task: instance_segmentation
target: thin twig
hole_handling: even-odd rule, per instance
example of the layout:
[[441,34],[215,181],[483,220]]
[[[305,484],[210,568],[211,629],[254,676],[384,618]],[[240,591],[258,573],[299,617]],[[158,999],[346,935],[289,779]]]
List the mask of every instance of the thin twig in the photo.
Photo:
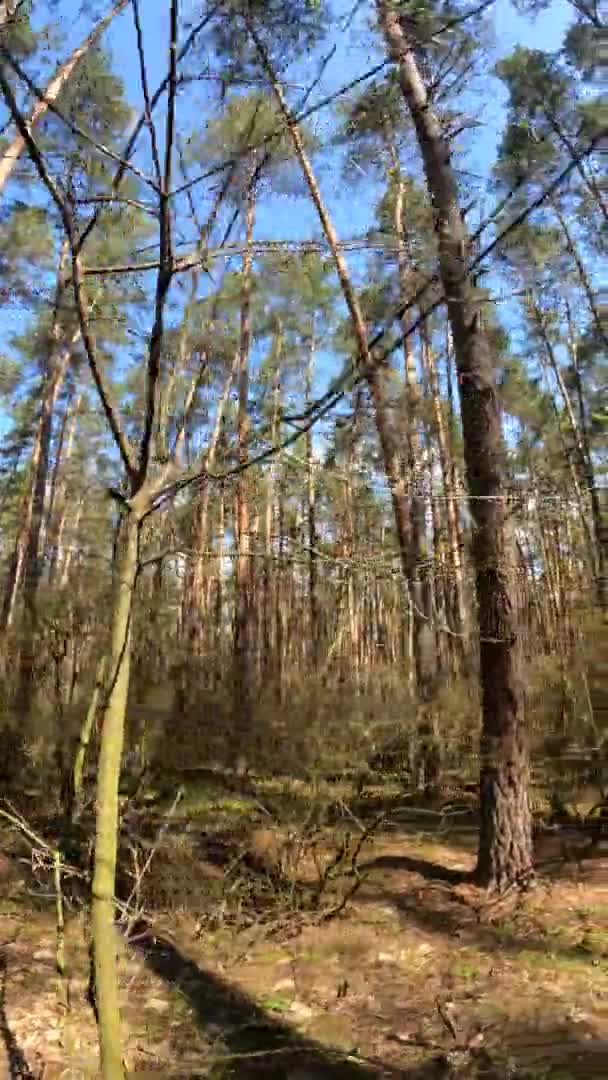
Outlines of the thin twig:
[[[128,140],[121,159],[121,163],[112,180],[111,188],[114,192],[119,188],[126,170],[126,165],[134,151],[137,141],[146,121],[145,109],[139,117]],[[192,29],[180,50],[177,58],[180,63],[190,50],[196,39],[202,31],[213,18],[222,4],[216,3]],[[81,251],[97,222],[101,212],[99,208],[90,218],[79,239],[78,252]],[[150,108],[152,112],[156,105],[169,85],[169,73],[160,83],[150,101]]]
[[140,78],[144,103],[145,123],[149,130],[153,162],[159,191],[162,187],[162,178],[156,131],[153,119],[148,84],[143,37],[139,12],[139,0],[131,0],[136,37],[140,71]]
[[149,343],[146,385],[146,396],[144,422],[140,444],[137,480],[141,486],[147,476],[153,432],[158,408],[158,387],[161,371],[161,353],[164,329],[164,313],[173,274],[172,226],[169,199],[171,182],[175,129],[178,14],[178,0],[171,0],[169,56],[169,87],[167,107],[164,171],[161,184],[159,229],[160,253],[155,302],[155,315]]
[[136,880],[127,899],[123,905],[123,918],[127,920],[127,936],[134,925],[141,918],[142,912],[138,902],[135,912],[128,915],[134,900],[139,898],[142,882],[149,869],[153,859],[166,832],[184,793],[184,788],[180,787],[177,791],[172,804],[167,813],[164,820],[157,833],[156,839],[141,869],[137,875]]

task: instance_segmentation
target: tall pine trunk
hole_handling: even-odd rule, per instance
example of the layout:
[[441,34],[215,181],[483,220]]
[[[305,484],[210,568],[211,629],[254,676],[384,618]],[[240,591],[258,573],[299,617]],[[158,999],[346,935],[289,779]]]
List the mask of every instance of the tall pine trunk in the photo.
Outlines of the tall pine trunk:
[[247,192],[246,223],[246,244],[242,273],[241,316],[238,372],[237,377],[238,391],[237,441],[239,466],[243,470],[237,478],[235,503],[235,518],[237,553],[235,571],[235,601],[233,655],[233,719],[234,759],[239,773],[247,768],[246,747],[251,742],[253,714],[253,645],[252,562],[250,546],[250,524],[249,485],[247,476],[249,421],[249,358],[251,335],[252,249],[256,199],[254,174]]
[[5,581],[0,618],[0,632],[5,633],[12,624],[20,588],[23,584],[26,595],[26,611],[31,613],[35,604],[35,596],[39,579],[39,542],[48,477],[53,415],[56,402],[62,387],[72,350],[80,333],[74,334],[70,343],[56,344],[61,332],[56,325],[51,333],[56,342],[45,365],[41,405],[30,458],[29,473],[25,492],[21,503],[19,526]]
[[[420,525],[420,499],[418,495],[411,501],[403,461],[403,440],[401,430],[397,427],[389,393],[389,375],[386,365],[377,363],[370,353],[366,327],[360,303],[339,244],[338,237],[326,207],[306,150],[300,129],[284,98],[283,92],[264,45],[249,20],[248,28],[270,80],[322,227],[334,260],[340,284],[349,313],[357,346],[358,362],[364,372],[374,411],[374,418],[381,448],[384,469],[390,491],[401,561],[410,599],[410,613],[417,623],[413,641],[418,680],[428,698],[432,697],[434,662],[429,645],[430,622],[424,610],[428,605],[426,584],[419,579],[418,549],[424,535]],[[412,528],[411,515],[413,507],[418,516],[416,526]]]
[[[406,474],[409,491],[409,511],[410,515],[409,550],[404,566],[407,577],[411,608],[413,653],[417,696],[422,704],[430,702],[435,694],[437,672],[436,653],[433,626],[432,595],[430,584],[428,554],[426,540],[426,500],[424,490],[422,451],[418,428],[421,415],[421,397],[411,337],[405,336],[404,347],[407,463]],[[394,209],[394,227],[398,245],[397,252],[401,300],[405,301],[410,290],[410,268],[404,231],[405,197],[405,186],[396,152],[393,147],[392,159],[396,185]]]
[[[315,464],[313,450],[312,430],[308,429],[305,438],[307,486],[306,485],[308,564],[308,608],[310,655],[310,662],[313,670],[317,670],[320,655],[317,551],[316,492]],[[309,408],[312,401],[313,382],[315,355],[315,323],[314,318],[311,331],[308,362],[306,370],[306,408]]]
[[445,509],[447,524],[447,533],[451,565],[450,569],[453,582],[453,600],[451,606],[453,629],[458,635],[464,635],[466,631],[466,609],[459,523],[459,510],[453,481],[454,475],[450,458],[451,450],[446,429],[436,361],[430,340],[425,328],[422,338],[423,355],[431,398],[434,432],[437,445],[443,492],[445,499]]
[[500,889],[529,877],[532,867],[531,817],[528,796],[529,767],[526,740],[520,646],[516,611],[513,604],[514,551],[507,525],[503,435],[491,353],[481,325],[480,312],[467,270],[468,236],[458,202],[457,182],[450,161],[450,151],[420,74],[414,48],[405,31],[395,5],[386,0],[377,0],[378,17],[390,57],[397,66],[400,86],[414,124],[434,212],[439,252],[439,266],[453,337],[460,395],[467,480],[475,529],[473,552],[480,631],[480,673],[482,696],[482,727],[480,788],[481,816],[477,871],[479,883]]

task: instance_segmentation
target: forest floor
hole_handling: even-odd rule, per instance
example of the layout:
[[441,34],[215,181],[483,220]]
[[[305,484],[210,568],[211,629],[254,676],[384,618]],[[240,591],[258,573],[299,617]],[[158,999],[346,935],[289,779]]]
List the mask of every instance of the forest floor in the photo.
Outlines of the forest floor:
[[[208,812],[203,833],[192,801],[186,801],[182,815],[153,851],[157,874],[155,914],[134,928],[129,943],[118,935],[128,1075],[194,1078],[260,1077],[276,1080],[395,1078],[575,1078],[608,1077],[608,860],[601,858],[581,864],[552,863],[533,890],[494,902],[466,881],[474,860],[475,831],[465,828],[438,835],[385,819],[357,852],[356,871],[328,885],[329,905],[314,912],[284,897],[272,907],[243,896],[244,876],[232,877],[210,857]],[[30,868],[25,875],[7,874],[0,886],[0,1077],[88,1077],[96,1075],[94,1015],[87,998],[88,958],[84,920],[75,905],[67,914],[66,939],[67,977],[61,982],[56,971],[55,900],[49,883],[35,887]],[[219,799],[214,837],[239,802]],[[186,852],[189,868],[189,903],[179,869]],[[1,833],[0,852],[16,841]],[[340,898],[352,894],[339,915]],[[168,888],[172,904],[160,903]],[[201,858],[201,835],[208,846]]]

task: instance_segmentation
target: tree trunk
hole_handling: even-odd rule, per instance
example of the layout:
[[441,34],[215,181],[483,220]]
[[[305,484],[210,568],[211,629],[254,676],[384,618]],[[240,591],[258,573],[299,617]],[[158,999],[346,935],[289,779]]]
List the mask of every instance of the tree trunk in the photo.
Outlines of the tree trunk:
[[[100,20],[84,40],[59,67],[44,91],[42,99],[38,99],[26,124],[30,133],[48,110],[49,104],[54,104],[80,61],[95,44],[116,15],[126,7],[130,0],[119,0],[107,15]],[[18,133],[0,159],[0,194],[2,193],[16,166],[26,146],[26,141],[22,134]],[[0,7],[0,26],[2,23],[2,7]]]
[[578,400],[579,422],[575,427],[579,430],[580,450],[584,465],[584,475],[590,498],[596,555],[596,595],[599,608],[604,614],[608,613],[608,527],[604,521],[601,502],[601,495],[598,487],[595,469],[589,439],[587,420],[577,348],[572,321],[570,306],[566,301],[568,328],[568,341]]
[[[308,582],[308,608],[310,655],[311,668],[316,671],[319,663],[319,624],[316,509],[316,488],[315,465],[313,451],[312,430],[308,429],[305,438],[307,485],[306,495],[307,501]],[[313,319],[308,362],[306,372],[306,408],[309,408],[312,401],[312,391],[315,355],[315,324]]]
[[[569,465],[584,527],[589,547],[589,559],[597,580],[601,583],[602,547],[601,542],[601,516],[595,483],[593,466],[588,447],[576,418],[570,395],[567,389],[543,313],[535,298],[531,296],[530,303],[535,322],[550,366],[558,386],[568,421],[576,455],[577,468],[573,461],[562,432],[559,412],[554,404],[557,425],[566,460]],[[584,497],[580,482],[582,478],[589,490],[593,529],[593,536],[588,523]],[[598,593],[601,604],[602,590],[599,583]]]
[[80,333],[74,335],[71,342],[52,354],[46,366],[42,401],[30,459],[29,475],[25,492],[21,505],[19,527],[5,582],[0,620],[0,633],[5,633],[12,624],[17,599],[23,578],[27,593],[28,611],[32,610],[39,578],[38,567],[39,538],[48,473],[49,454],[52,431],[53,410],[63,382],[73,347]]
[[598,306],[597,300],[588,274],[579,251],[565,217],[556,201],[552,200],[551,205],[563,233],[566,249],[571,256],[575,264],[581,286],[586,297],[589,309],[598,337],[602,341],[604,348],[608,349],[608,335],[606,331],[606,323],[602,313]]
[[[418,429],[421,411],[421,397],[411,337],[405,335],[403,344],[404,354],[405,380],[407,462],[406,474],[409,491],[410,514],[409,551],[406,563],[413,629],[412,640],[417,694],[421,703],[429,702],[435,694],[437,671],[426,532],[426,503],[422,462],[422,450]],[[394,225],[398,246],[398,263],[401,300],[405,302],[411,290],[410,279],[410,268],[404,232],[405,189],[397,154],[393,147],[392,160],[397,183],[394,210]],[[405,331],[407,328],[407,316],[403,315]]]
[[71,818],[75,818],[79,813],[82,803],[82,791],[84,771],[86,756],[97,715],[100,695],[103,687],[106,664],[106,656],[99,660],[96,672],[95,682],[90,703],[80,729],[78,743],[72,768],[71,785],[66,809]]
[[[263,677],[267,679],[275,676],[274,667],[274,659],[276,655],[276,626],[274,617],[276,609],[274,598],[277,589],[274,535],[275,524],[278,519],[277,504],[278,474],[278,454],[271,462],[267,477],[265,528],[265,551],[263,589],[263,603],[258,606],[262,621],[260,639],[263,643],[263,654],[261,666]],[[282,345],[280,329],[276,346],[275,369],[273,375],[273,410],[271,426],[271,442],[275,445],[279,443],[280,429]]]
[[474,556],[480,629],[480,672],[483,714],[480,787],[481,815],[477,876],[482,885],[501,888],[528,878],[532,870],[531,817],[528,798],[528,770],[520,648],[516,611],[512,604],[514,560],[507,524],[502,427],[489,344],[482,330],[480,312],[466,267],[469,240],[459,207],[456,179],[450,163],[450,151],[420,75],[415,52],[404,30],[396,7],[386,0],[377,0],[378,16],[390,56],[397,66],[400,86],[414,124],[434,211],[439,250],[439,268],[453,334],[460,395],[468,488],[475,525]]
[[[190,540],[191,554],[186,570],[182,600],[182,636],[186,641],[191,654],[201,657],[204,651],[204,641],[208,611],[205,600],[204,585],[204,567],[209,558],[206,554],[209,538],[208,520],[209,514],[210,488],[206,483],[201,494],[194,500]],[[226,377],[217,407],[213,430],[204,458],[205,469],[212,470],[215,462],[226,407],[235,376],[239,365],[239,352],[237,349],[232,366]]]
[[222,485],[219,492],[218,521],[217,531],[218,537],[217,573],[214,617],[215,631],[216,678],[221,682],[221,675],[223,659],[224,637],[224,567],[225,545],[225,493]]
[[451,559],[451,575],[453,579],[454,600],[451,605],[453,628],[456,633],[464,635],[466,631],[466,606],[464,596],[464,585],[459,526],[459,511],[453,481],[453,472],[450,459],[451,452],[446,431],[436,360],[426,331],[423,335],[423,352],[431,398],[435,435],[437,443],[445,503],[449,548]]
[[134,596],[137,574],[140,525],[135,515],[130,512],[125,522],[112,619],[112,638],[107,700],[103,710],[101,728],[96,803],[96,828],[91,908],[95,987],[101,1057],[101,1075],[104,1080],[124,1080],[120,1015],[114,902],[118,839],[118,797],[131,659],[131,626]]
[[248,481],[245,470],[248,462],[249,406],[249,359],[251,332],[252,249],[256,198],[254,175],[248,188],[246,215],[246,251],[243,259],[238,384],[238,406],[237,429],[238,459],[243,471],[236,480],[235,517],[237,552],[234,583],[235,589],[234,645],[233,664],[233,734],[237,771],[246,771],[246,746],[251,741],[253,712],[252,565],[250,546],[250,515]]

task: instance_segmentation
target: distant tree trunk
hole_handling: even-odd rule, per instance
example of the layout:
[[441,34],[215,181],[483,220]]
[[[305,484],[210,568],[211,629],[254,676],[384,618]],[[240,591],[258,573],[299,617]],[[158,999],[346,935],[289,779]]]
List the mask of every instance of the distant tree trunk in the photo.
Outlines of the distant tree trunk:
[[[265,551],[263,589],[263,603],[259,606],[262,622],[260,638],[263,642],[263,657],[261,667],[264,678],[273,678],[277,675],[273,668],[273,660],[276,656],[276,625],[275,618],[276,606],[274,598],[277,591],[274,534],[275,524],[278,518],[277,505],[278,469],[276,456],[271,463],[267,476],[265,528]],[[271,430],[271,442],[276,445],[279,440],[280,428],[282,344],[280,328],[276,345],[275,368],[273,375],[273,398]]]
[[[404,345],[407,463],[406,475],[409,492],[410,527],[409,532],[409,549],[404,565],[408,581],[413,629],[413,647],[416,681],[416,691],[420,701],[424,703],[431,701],[435,693],[437,672],[429,562],[426,538],[426,502],[422,461],[422,450],[418,429],[421,413],[421,397],[411,336],[405,335]],[[405,302],[411,290],[410,280],[411,274],[404,229],[405,197],[405,186],[396,152],[393,147],[392,158],[396,184],[394,208],[394,225],[398,246],[397,253],[401,299]],[[404,329],[407,329],[407,316],[404,315]]]
[[[57,549],[58,553],[57,566],[61,568],[59,583],[59,591],[64,590],[68,583],[70,570],[73,559],[75,543],[70,543],[64,551],[63,540],[68,510],[73,508],[71,502],[66,502],[59,525],[57,536]],[[73,518],[70,526],[74,542],[78,534],[78,530],[84,509],[84,503],[81,498],[76,505]]]
[[456,633],[464,635],[466,628],[466,610],[459,524],[459,513],[450,458],[451,451],[448,443],[435,356],[425,326],[423,336],[423,352],[431,398],[434,430],[437,443],[443,490],[445,497],[445,509],[447,524],[447,532],[451,562],[451,574],[453,581],[453,602],[451,606],[453,627]]
[[[317,669],[319,661],[319,619],[318,596],[317,539],[316,508],[316,488],[315,465],[313,451],[312,430],[308,429],[305,438],[307,478],[306,496],[307,500],[308,581],[308,609],[310,652],[310,660],[313,670]],[[308,362],[306,370],[306,408],[309,408],[312,401],[312,393],[315,357],[315,323],[314,318],[311,330]]]
[[565,245],[575,264],[581,287],[585,295],[591,316],[599,339],[603,344],[604,348],[608,349],[608,334],[606,330],[606,320],[598,306],[597,300],[587,271],[565,216],[561,210],[557,201],[552,200],[551,205],[563,233]]
[[192,500],[192,518],[189,537],[190,552],[185,571],[184,587],[182,597],[182,628],[186,646],[191,657],[201,657],[204,651],[204,635],[205,613],[204,593],[203,589],[207,539],[207,516],[209,500],[208,489],[206,485],[202,492]]
[[34,610],[37,590],[41,575],[40,558],[40,541],[44,515],[45,498],[47,491],[54,408],[64,380],[73,348],[80,335],[79,331],[74,334],[71,342],[63,347],[59,353],[51,356],[46,373],[46,391],[43,399],[39,421],[39,450],[34,478],[32,497],[32,512],[24,565],[24,599],[27,609]]
[[413,606],[413,627],[417,693],[422,702],[430,702],[436,693],[437,668],[435,635],[433,623],[432,593],[426,521],[427,503],[422,448],[417,428],[421,412],[421,398],[411,341],[407,337],[406,356],[406,399],[408,407],[408,477],[410,486],[411,524],[411,542],[409,558],[410,590]]
[[504,444],[491,355],[466,265],[468,254],[468,236],[458,204],[457,182],[450,162],[450,152],[439,121],[432,108],[418,68],[415,50],[406,34],[397,7],[385,0],[377,0],[378,15],[390,58],[395,62],[402,92],[414,123],[434,212],[439,246],[439,267],[453,333],[460,394],[467,478],[475,527],[474,555],[480,630],[480,670],[483,715],[480,788],[481,814],[477,875],[480,884],[501,889],[528,878],[532,870],[531,817],[528,796],[528,771],[520,647],[516,612],[512,603],[514,560],[507,524],[506,494],[503,473]]
[[61,543],[62,524],[65,519],[67,489],[68,483],[66,473],[72,455],[79,411],[82,400],[82,392],[72,399],[64,413],[56,448],[46,515],[45,543],[48,561],[48,576],[49,586],[53,583],[57,566],[58,548]]
[[75,334],[69,344],[58,345],[56,340],[61,331],[56,324],[52,333],[55,343],[45,367],[41,405],[30,458],[29,475],[19,514],[19,526],[5,581],[0,619],[0,633],[5,633],[12,623],[19,590],[23,580],[27,596],[27,611],[32,612],[39,578],[38,556],[40,535],[48,473],[53,411],[64,380],[72,349],[79,335]]
[[[246,747],[251,743],[253,712],[252,568],[250,544],[250,515],[248,478],[244,470],[237,478],[235,512],[237,555],[234,580],[235,598],[233,674],[233,735],[237,768],[240,773],[246,770]],[[237,439],[239,464],[245,471],[248,461],[249,407],[249,358],[251,334],[252,250],[256,200],[255,175],[248,188],[246,214],[246,245],[242,274],[240,344],[239,349]]]
[[[201,493],[193,500],[190,539],[191,554],[187,564],[182,599],[182,616],[181,621],[182,635],[192,656],[202,656],[205,650],[205,638],[208,627],[209,613],[204,586],[205,570],[208,561],[210,488],[206,483]],[[226,407],[239,363],[238,349],[231,368],[227,374],[217,407],[214,425],[204,459],[205,469],[213,469],[219,444]]]
[[579,442],[585,480],[591,505],[594,539],[596,552],[596,591],[598,606],[604,614],[608,613],[608,521],[605,521],[589,439],[587,420],[578,355],[571,315],[570,305],[566,302],[569,348],[578,401],[579,420],[576,424],[572,409],[572,422],[575,435]]
[[[46,87],[42,98],[36,101],[27,123],[30,133],[47,111],[50,105],[54,104],[77,66],[87,53],[96,43],[111,21],[126,7],[130,0],[119,0],[107,15],[100,20],[84,40],[57,69],[54,75]],[[0,158],[0,194],[2,193],[16,166],[26,146],[26,139],[19,132]],[[0,7],[0,27],[2,23],[3,7],[6,20],[6,3]]]
[[[598,601],[603,610],[607,610],[602,585],[606,568],[605,560],[606,553],[601,541],[601,513],[592,460],[582,429],[577,420],[571,398],[564,379],[546,323],[544,315],[536,299],[530,296],[530,304],[536,326],[550,366],[558,386],[569,425],[575,452],[576,465],[573,460],[562,433],[560,436],[564,450],[564,455],[570,466],[574,486],[589,547],[589,559],[596,578]],[[587,511],[580,480],[584,481],[589,491],[593,530],[592,534],[587,519]],[[556,417],[558,428],[561,434],[560,418],[556,408]]]

